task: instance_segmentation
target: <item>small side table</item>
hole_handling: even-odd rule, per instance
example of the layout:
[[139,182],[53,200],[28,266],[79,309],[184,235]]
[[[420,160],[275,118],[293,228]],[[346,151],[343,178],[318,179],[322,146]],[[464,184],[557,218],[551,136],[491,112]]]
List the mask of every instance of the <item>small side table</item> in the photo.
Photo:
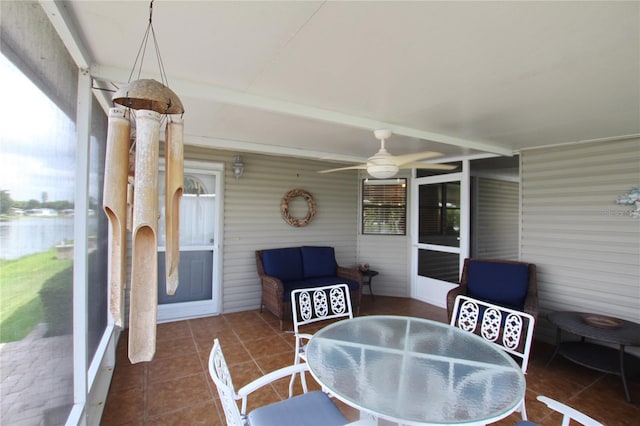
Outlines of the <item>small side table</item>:
[[[584,319],[585,315],[595,315],[578,312],[553,312],[548,315],[548,320],[557,327],[556,349],[547,363],[548,367],[558,353],[570,361],[598,371],[617,375],[621,377],[626,398],[628,402],[632,402],[626,379],[627,375],[632,376],[640,371],[640,359],[625,352],[625,346],[640,346],[640,324],[624,320],[613,319],[619,321],[619,327],[604,328],[588,324]],[[561,333],[562,329],[581,337],[581,341],[561,341]],[[617,348],[586,342],[585,338],[615,345]]]
[[379,274],[377,271],[368,269],[370,270],[363,272],[362,273],[363,278],[368,278],[365,282],[363,279],[363,285],[365,285],[369,286],[370,292],[373,301],[375,299],[374,295],[372,291],[372,287],[371,282],[372,284],[372,278],[378,275]]

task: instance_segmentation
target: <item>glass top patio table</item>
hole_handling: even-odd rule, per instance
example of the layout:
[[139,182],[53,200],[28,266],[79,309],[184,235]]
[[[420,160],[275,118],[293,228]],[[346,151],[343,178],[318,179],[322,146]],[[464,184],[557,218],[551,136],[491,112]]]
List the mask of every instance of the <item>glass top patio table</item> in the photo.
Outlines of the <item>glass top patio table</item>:
[[507,416],[517,408],[524,397],[526,385],[524,376],[518,364],[502,349],[478,336],[446,324],[424,319],[399,316],[363,316],[334,323],[316,332],[308,344],[306,353],[310,371],[316,380],[337,398],[365,413],[406,425],[437,425],[448,424],[471,425],[491,423]]

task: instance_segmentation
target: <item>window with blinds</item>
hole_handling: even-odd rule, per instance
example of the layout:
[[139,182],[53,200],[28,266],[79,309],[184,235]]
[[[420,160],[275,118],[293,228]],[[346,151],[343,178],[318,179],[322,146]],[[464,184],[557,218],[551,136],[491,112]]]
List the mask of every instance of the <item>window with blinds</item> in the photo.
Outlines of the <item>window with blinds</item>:
[[362,199],[362,234],[389,235],[406,235],[406,189],[407,183],[405,178],[400,179],[378,180],[370,181],[365,179],[363,182]]

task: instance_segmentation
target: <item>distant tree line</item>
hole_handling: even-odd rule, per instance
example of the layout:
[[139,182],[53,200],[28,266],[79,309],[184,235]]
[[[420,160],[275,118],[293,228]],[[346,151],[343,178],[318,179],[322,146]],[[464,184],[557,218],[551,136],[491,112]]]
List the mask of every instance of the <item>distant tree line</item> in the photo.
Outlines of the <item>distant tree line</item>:
[[70,201],[65,200],[57,201],[49,201],[46,192],[43,192],[41,200],[32,199],[25,201],[12,200],[9,190],[0,190],[0,215],[7,215],[11,213],[11,209],[14,208],[25,210],[41,208],[50,208],[59,211],[67,209],[74,209],[74,204]]

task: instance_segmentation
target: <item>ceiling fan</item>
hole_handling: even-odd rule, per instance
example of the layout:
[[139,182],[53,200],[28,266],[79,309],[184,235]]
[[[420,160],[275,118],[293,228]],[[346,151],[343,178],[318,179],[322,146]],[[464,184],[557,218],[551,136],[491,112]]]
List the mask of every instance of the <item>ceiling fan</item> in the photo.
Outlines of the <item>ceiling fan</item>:
[[389,153],[385,148],[385,140],[391,136],[391,131],[387,129],[374,130],[375,137],[381,141],[381,147],[379,151],[362,164],[351,166],[320,171],[319,173],[327,173],[345,170],[362,169],[367,171],[369,175],[375,178],[382,179],[390,178],[396,175],[400,169],[408,169],[413,168],[443,170],[453,170],[455,166],[440,164],[430,164],[418,161],[440,156],[440,153],[430,151],[418,153],[394,156]]

